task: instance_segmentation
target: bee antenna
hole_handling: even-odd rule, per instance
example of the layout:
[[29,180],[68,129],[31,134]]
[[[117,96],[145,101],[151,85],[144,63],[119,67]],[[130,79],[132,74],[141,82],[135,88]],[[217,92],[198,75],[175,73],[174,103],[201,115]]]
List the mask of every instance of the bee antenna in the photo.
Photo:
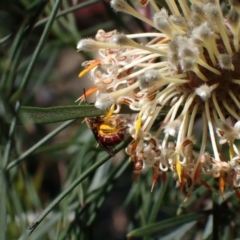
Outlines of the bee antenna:
[[85,88],[83,88],[83,93],[85,102],[88,104],[86,93]]

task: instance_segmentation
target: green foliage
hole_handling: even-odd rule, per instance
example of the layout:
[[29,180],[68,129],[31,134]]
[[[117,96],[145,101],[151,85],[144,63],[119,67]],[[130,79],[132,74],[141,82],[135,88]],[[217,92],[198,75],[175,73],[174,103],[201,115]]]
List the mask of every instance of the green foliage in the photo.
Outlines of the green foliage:
[[[123,150],[129,142],[129,138],[113,149],[114,154],[120,152],[116,159],[111,159],[103,150],[95,147],[96,143],[91,132],[82,121],[86,117],[96,116],[106,113],[97,109],[91,104],[71,106],[81,93],[81,80],[72,81],[75,85],[71,88],[69,81],[72,73],[76,78],[82,62],[78,61],[78,68],[64,75],[56,65],[66,49],[74,49],[77,43],[82,37],[91,36],[100,28],[132,31],[131,26],[134,22],[141,30],[143,26],[138,22],[120,14],[110,15],[110,7],[106,2],[95,0],[86,1],[82,3],[75,1],[13,0],[6,4],[0,0],[0,21],[6,24],[1,24],[0,35],[0,66],[1,70],[0,95],[0,197],[0,239],[96,239],[109,233],[105,239],[124,239],[126,235],[130,237],[140,237],[146,239],[178,239],[180,230],[184,239],[193,239],[197,232],[206,238],[218,239],[220,230],[226,240],[238,235],[239,223],[236,217],[239,205],[235,197],[229,194],[224,201],[216,199],[214,194],[214,206],[208,211],[202,211],[212,200],[208,190],[202,186],[196,189],[188,201],[183,203],[184,193],[179,193],[169,172],[166,182],[160,180],[151,193],[152,172],[143,173],[134,182],[132,166],[125,157]],[[95,21],[94,26],[83,27],[83,23],[78,20],[78,10],[101,7],[103,22]],[[75,64],[71,58],[64,58],[65,63]],[[90,56],[81,56],[83,61]],[[225,221],[216,221],[220,217]],[[214,225],[212,233],[211,223]],[[128,113],[124,109],[122,113]],[[235,230],[231,227],[235,225]]]

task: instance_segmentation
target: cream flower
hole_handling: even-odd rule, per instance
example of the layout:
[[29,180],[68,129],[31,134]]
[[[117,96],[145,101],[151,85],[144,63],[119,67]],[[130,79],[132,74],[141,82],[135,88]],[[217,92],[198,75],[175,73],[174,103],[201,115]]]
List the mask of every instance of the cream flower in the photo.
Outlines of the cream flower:
[[[240,170],[236,163],[235,156],[239,156],[239,151],[234,141],[240,138],[239,122],[240,118],[240,69],[238,65],[240,60],[239,47],[239,14],[240,4],[230,1],[230,9],[226,17],[224,17],[218,0],[214,1],[200,1],[190,0],[190,5],[184,0],[178,2],[178,6],[174,0],[166,0],[169,10],[163,8],[159,9],[153,0],[144,1],[144,7],[147,3],[152,6],[154,13],[152,19],[148,19],[140,14],[124,0],[112,0],[111,5],[115,10],[127,13],[139,19],[153,27],[155,31],[125,35],[116,31],[106,33],[100,29],[95,40],[81,40],[78,44],[78,50],[87,51],[93,49],[99,49],[100,59],[85,63],[87,70],[92,72],[92,78],[97,90],[96,99],[96,107],[105,109],[114,104],[118,106],[125,103],[131,109],[138,112],[133,123],[129,123],[129,132],[133,139],[126,151],[132,160],[137,171],[148,167],[158,168],[160,172],[173,170],[181,188],[186,187],[190,194],[195,183],[203,183],[204,174],[219,179],[219,186],[223,196],[226,184],[230,187],[235,188],[239,186]],[[202,125],[196,130],[201,131],[202,138],[197,141],[198,148],[193,140],[197,118],[201,120]],[[222,159],[219,144],[219,139],[221,144],[227,143],[229,148],[229,159]],[[169,110],[164,119],[159,123],[158,116],[165,112],[165,108]],[[142,38],[151,39],[148,44],[140,44]],[[206,145],[212,146],[211,153],[206,153]]]

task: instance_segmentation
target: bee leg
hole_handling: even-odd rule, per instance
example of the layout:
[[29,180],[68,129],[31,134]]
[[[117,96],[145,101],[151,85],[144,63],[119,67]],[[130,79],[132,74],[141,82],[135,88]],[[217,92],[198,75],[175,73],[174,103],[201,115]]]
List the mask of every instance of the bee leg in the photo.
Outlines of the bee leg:
[[99,141],[98,140],[99,145],[111,156],[114,157],[115,155],[109,148],[104,145]]

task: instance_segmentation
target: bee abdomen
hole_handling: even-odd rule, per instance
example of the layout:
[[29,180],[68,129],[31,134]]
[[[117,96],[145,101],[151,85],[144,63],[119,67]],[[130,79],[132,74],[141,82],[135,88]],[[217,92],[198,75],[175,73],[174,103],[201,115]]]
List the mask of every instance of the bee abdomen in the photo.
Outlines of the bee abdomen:
[[124,134],[123,132],[119,132],[117,133],[110,134],[108,135],[104,135],[98,134],[98,138],[101,143],[107,146],[113,146],[119,144],[124,138]]

